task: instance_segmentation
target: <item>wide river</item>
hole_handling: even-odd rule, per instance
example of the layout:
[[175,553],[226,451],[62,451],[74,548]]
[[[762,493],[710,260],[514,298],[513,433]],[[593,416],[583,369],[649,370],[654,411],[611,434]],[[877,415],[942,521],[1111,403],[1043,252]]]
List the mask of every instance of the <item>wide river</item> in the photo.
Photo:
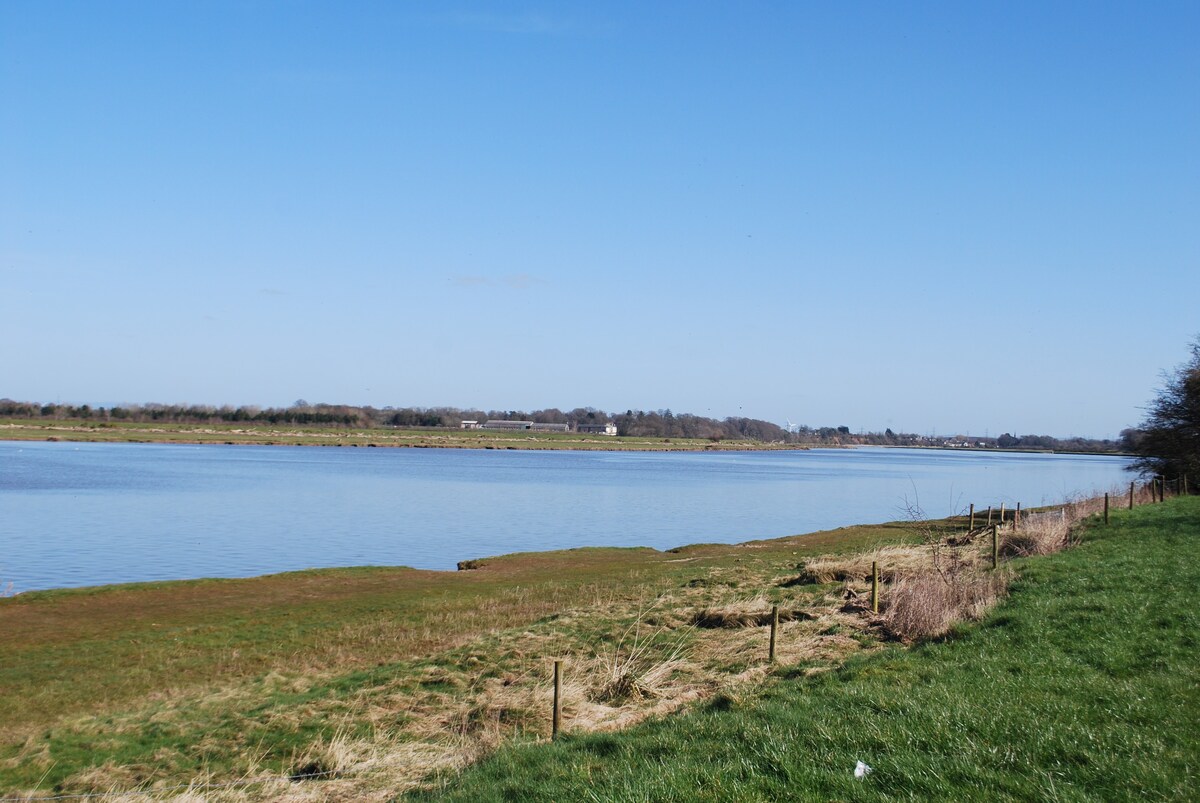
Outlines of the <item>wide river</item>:
[[0,441],[0,587],[15,591],[193,577],[241,577],[313,567],[397,565],[452,570],[458,560],[513,552],[589,546],[647,546],[662,549],[698,542],[737,542],[905,518],[908,505],[917,504],[932,518],[966,511],[967,506],[1052,504],[1082,493],[1107,491],[1128,482],[1125,458],[1112,457],[875,448],[769,452],[662,453],[100,444]]

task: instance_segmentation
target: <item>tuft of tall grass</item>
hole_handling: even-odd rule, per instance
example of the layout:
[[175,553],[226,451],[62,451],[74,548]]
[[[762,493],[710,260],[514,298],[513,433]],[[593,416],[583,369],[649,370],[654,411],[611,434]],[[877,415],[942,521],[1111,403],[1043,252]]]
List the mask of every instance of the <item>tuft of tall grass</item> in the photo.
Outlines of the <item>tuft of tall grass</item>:
[[1076,517],[1065,515],[1065,507],[1062,512],[1056,510],[1038,514],[1028,514],[1023,518],[1019,527],[1004,534],[1000,544],[1000,554],[1004,557],[1021,557],[1052,554],[1067,548],[1071,542],[1071,528],[1077,521]]
[[890,637],[909,642],[936,638],[946,634],[960,621],[978,619],[1005,595],[1009,579],[1007,572],[991,572],[967,571],[947,573],[928,570],[899,577],[893,582],[882,612],[882,627]]
[[673,633],[667,628],[658,628],[648,634],[643,634],[645,612],[625,632],[615,645],[610,655],[603,661],[602,670],[595,675],[597,681],[589,695],[595,701],[613,703],[658,698],[668,692],[670,679],[686,664],[687,630],[682,634]]
[[369,762],[375,747],[369,740],[355,740],[346,729],[342,728],[333,733],[328,739],[321,737],[311,744],[293,760],[289,777],[292,781],[333,778],[338,777],[357,765]]

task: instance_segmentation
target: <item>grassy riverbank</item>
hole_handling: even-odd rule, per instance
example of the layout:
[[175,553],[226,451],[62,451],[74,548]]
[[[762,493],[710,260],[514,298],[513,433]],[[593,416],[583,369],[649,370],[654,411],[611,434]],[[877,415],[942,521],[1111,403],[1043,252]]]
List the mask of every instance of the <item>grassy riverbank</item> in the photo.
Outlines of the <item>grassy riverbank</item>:
[[[1195,586],[1199,499],[1116,512],[1112,528],[1088,528],[1083,547],[1062,556],[1019,563],[1015,598],[985,625],[961,637],[906,653],[882,640],[887,630],[862,605],[871,560],[897,572],[954,555],[955,565],[979,565],[988,548],[976,539],[930,548],[963,522],[893,523],[738,545],[696,545],[666,552],[643,549],[590,549],[505,556],[451,573],[389,568],[313,571],[242,580],[209,580],[30,593],[0,601],[0,791],[66,794],[142,789],[147,797],[168,797],[172,787],[212,783],[205,799],[387,800],[403,790],[422,787],[462,799],[584,799],[591,782],[599,799],[786,798],[800,783],[822,798],[871,796],[968,797],[995,786],[1000,795],[1045,797],[1043,783],[1067,784],[1068,797],[1103,796],[1101,781],[1163,797],[1195,787],[1196,670],[1180,658],[1194,653],[1195,615],[1171,588]],[[550,725],[549,664],[566,659],[566,740],[542,745]],[[762,610],[782,609],[777,665],[767,664]],[[877,770],[857,787],[848,774],[859,757]],[[1180,768],[1177,780],[1153,777],[1156,763]],[[690,704],[700,709],[684,718],[660,716]],[[496,753],[459,780],[459,770]]]
[[443,448],[555,450],[656,451],[692,451],[802,449],[808,447],[749,440],[715,440],[692,438],[619,437],[574,433],[481,430],[303,427],[238,424],[156,424],[75,420],[50,420],[0,419],[0,440],[54,440],[76,442],[280,445],[303,446]]
[[[692,608],[765,595],[781,603],[818,605],[837,590],[820,586],[776,587],[806,556],[862,550],[917,537],[905,524],[853,528],[743,545],[697,545],[666,552],[644,549],[590,549],[514,555],[479,561],[473,569],[451,573],[385,568],[309,571],[242,580],[204,580],[26,593],[0,602],[0,791],[49,790],[73,793],[188,783],[195,779],[284,778],[305,766],[334,767],[345,779],[347,799],[386,794],[418,782],[435,770],[462,766],[511,736],[545,734],[549,723],[544,672],[551,657],[567,655],[599,672],[617,658],[623,634],[634,624],[651,643],[635,660],[661,661],[665,651],[685,647],[694,658],[686,677],[674,678],[680,693],[652,700],[662,711],[691,699],[724,676],[762,670],[738,650],[762,637],[762,627],[725,634],[680,627],[676,646],[664,624],[681,622]],[[646,715],[640,700],[612,699],[592,707],[588,716],[613,726]],[[850,628],[824,645],[815,658],[832,663],[874,641]]]
[[[1118,513],[1110,527],[1091,523],[1078,549],[1021,563],[1010,599],[984,622],[949,640],[910,650],[894,647],[855,657],[837,671],[812,675],[789,666],[754,696],[722,697],[692,713],[647,724],[618,735],[579,734],[550,745],[508,747],[429,798],[453,800],[951,800],[1194,800],[1200,797],[1200,617],[1192,591],[1200,582],[1200,497]],[[865,778],[853,777],[858,760],[873,768]]]

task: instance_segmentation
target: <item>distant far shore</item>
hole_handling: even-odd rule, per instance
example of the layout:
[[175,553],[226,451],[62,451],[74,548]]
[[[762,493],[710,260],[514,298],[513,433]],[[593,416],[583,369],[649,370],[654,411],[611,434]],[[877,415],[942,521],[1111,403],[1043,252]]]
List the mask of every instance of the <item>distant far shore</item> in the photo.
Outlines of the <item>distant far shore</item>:
[[[856,448],[862,444],[796,444],[739,439],[669,438],[573,433],[488,430],[458,430],[443,428],[356,428],[282,427],[266,425],[212,425],[0,419],[0,440],[105,443],[147,443],[205,445],[312,446],[366,448],[423,448],[594,451],[706,452],[717,451],[800,451],[818,448]],[[1047,454],[1090,454],[1104,456],[1129,456],[1125,453],[1106,451],[1064,451],[1045,449],[927,445],[880,445],[880,448],[914,448],[931,450]]]
[[145,443],[396,448],[425,448],[626,451],[724,451],[807,450],[813,446],[741,439],[668,438],[549,432],[444,429],[279,427],[266,425],[208,425],[26,420],[0,419],[0,440],[108,443]]

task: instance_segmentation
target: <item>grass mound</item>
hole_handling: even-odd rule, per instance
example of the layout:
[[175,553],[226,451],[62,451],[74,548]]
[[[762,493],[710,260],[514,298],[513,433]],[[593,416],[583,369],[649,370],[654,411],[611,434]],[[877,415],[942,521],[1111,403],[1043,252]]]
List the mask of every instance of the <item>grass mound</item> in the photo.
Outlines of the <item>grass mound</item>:
[[[952,630],[947,638],[908,651],[897,647],[852,659],[840,670],[810,675],[802,663],[779,671],[777,678],[752,699],[725,696],[687,715],[649,722],[625,732],[568,736],[553,744],[508,746],[440,789],[413,795],[413,799],[481,800],[828,800],[956,799],[1173,800],[1200,799],[1200,665],[1196,660],[1200,619],[1189,591],[1200,583],[1200,497],[1120,512],[1109,527],[1091,524],[1079,549],[1017,563],[1010,599],[976,626]],[[860,778],[853,771],[860,760],[873,769]]]

